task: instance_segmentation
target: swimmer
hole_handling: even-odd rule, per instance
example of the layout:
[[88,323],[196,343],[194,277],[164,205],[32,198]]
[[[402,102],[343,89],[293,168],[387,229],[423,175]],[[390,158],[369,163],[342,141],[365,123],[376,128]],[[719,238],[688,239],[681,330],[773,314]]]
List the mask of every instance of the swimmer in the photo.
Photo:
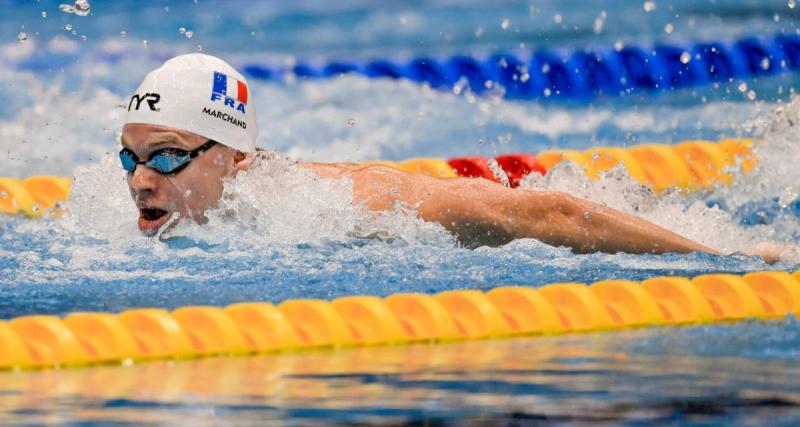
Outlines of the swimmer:
[[[127,116],[122,132],[120,157],[131,195],[139,211],[138,227],[146,235],[156,235],[175,216],[205,223],[205,211],[216,206],[223,192],[223,180],[257,165],[261,152],[256,149],[257,129],[255,107],[244,77],[226,62],[211,56],[196,53],[175,57],[147,75],[127,104]],[[715,254],[719,252],[644,220],[601,205],[560,192],[540,192],[511,189],[485,179],[441,178],[409,173],[381,165],[364,166],[348,163],[297,163],[324,178],[347,178],[353,181],[353,202],[375,211],[393,211],[398,202],[415,209],[422,220],[436,222],[451,232],[465,247],[498,246],[520,238],[533,238],[550,245],[571,247],[574,252],[678,253],[699,252]]]

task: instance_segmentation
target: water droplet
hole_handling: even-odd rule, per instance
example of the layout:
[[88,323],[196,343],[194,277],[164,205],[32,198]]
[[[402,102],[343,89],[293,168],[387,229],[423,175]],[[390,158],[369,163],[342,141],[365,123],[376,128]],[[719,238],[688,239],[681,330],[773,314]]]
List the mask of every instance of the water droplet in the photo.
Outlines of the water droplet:
[[508,29],[510,24],[510,20],[507,18],[506,18],[502,20],[501,24],[501,28],[504,30]]
[[768,70],[770,67],[770,60],[767,58],[763,58],[760,65],[763,70]]
[[653,1],[648,1],[650,0],[643,2],[643,10],[648,13],[653,11],[656,7],[656,3]]
[[479,26],[475,31],[475,37],[477,38],[481,37],[484,33],[484,29],[483,28]]
[[790,9],[794,9],[796,6],[796,1],[794,0],[788,0],[787,5]]
[[460,95],[463,91],[469,87],[469,82],[467,78],[463,76],[458,79],[459,80],[454,83],[452,90],[453,94],[458,95]]
[[0,199],[4,199],[8,198],[8,192],[4,190],[2,191],[0,191]]
[[510,186],[509,178],[505,172],[500,166],[496,159],[490,158],[487,163],[488,167],[496,178],[498,178],[502,185],[506,187]]
[[46,18],[47,17],[47,13],[46,11],[42,11],[41,14],[42,18]]
[[250,36],[255,36],[255,32],[253,31],[252,30],[250,34],[252,35]]
[[776,13],[775,15],[774,13],[773,19],[775,23],[780,22],[780,15]]
[[198,44],[195,49],[198,52],[202,52],[203,50],[203,48],[201,44]]
[[81,35],[80,38],[82,41],[86,41],[87,40],[87,36],[85,35]]
[[184,34],[186,31],[185,27],[179,27],[179,32],[180,34]]
[[670,34],[673,32],[674,28],[673,24],[669,23],[665,25],[664,29],[665,33]]
[[562,23],[563,19],[562,15],[558,14],[555,14],[553,18],[554,22],[559,24]]
[[738,90],[743,93],[746,92],[748,87],[746,83],[745,82],[741,82],[738,86]]
[[145,38],[142,42],[142,43],[144,46],[148,46],[149,45],[149,41],[146,39]]
[[749,90],[747,93],[747,95],[748,99],[752,101],[756,99],[756,92],[753,90]]
[[64,28],[69,31],[70,30],[74,29],[73,28],[72,24],[66,24]]
[[603,32],[603,31],[605,20],[599,17],[595,19],[593,27],[593,30],[595,34],[599,34]]
[[32,206],[32,211],[35,212],[39,212],[41,210],[41,206],[37,203],[34,203]]
[[550,97],[552,93],[552,90],[549,88],[545,88],[543,92],[545,97]]
[[583,217],[588,220],[591,216],[591,213],[588,211],[584,211],[583,213]]
[[76,0],[72,5],[68,4],[59,4],[59,10],[65,13],[73,13],[78,16],[87,16],[90,12],[90,5],[88,0]]
[[686,64],[690,62],[691,60],[691,54],[687,52],[683,52],[680,57],[680,59],[681,63]]
[[353,126],[357,123],[356,122],[355,118],[348,118],[346,122],[347,125],[349,126]]
[[549,73],[550,69],[550,67],[549,63],[546,63],[542,65],[541,70],[543,74],[545,74]]
[[87,16],[90,12],[90,5],[88,0],[75,0],[74,5],[74,13],[79,16]]
[[614,45],[615,50],[617,51],[621,51],[624,47],[623,41],[617,40]]
[[121,38],[126,38],[128,34],[127,35],[127,31],[123,31],[125,30],[121,31],[120,30],[120,34],[119,32]]
[[193,37],[193,31],[186,31],[185,34],[186,37],[190,39]]
[[20,32],[17,36],[18,41],[21,42],[25,42],[28,38],[28,37],[27,33],[23,32]]

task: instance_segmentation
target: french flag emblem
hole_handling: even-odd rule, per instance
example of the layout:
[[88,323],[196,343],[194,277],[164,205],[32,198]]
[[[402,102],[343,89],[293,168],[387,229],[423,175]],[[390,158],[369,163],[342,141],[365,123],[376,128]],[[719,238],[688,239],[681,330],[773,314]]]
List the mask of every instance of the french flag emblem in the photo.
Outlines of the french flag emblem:
[[[212,92],[212,101],[215,97],[213,95],[221,95],[221,98],[225,99],[225,104],[231,106],[233,100],[238,101],[242,105],[246,105],[248,98],[248,89],[245,83],[220,72],[215,71]],[[244,110],[244,107],[238,109]]]

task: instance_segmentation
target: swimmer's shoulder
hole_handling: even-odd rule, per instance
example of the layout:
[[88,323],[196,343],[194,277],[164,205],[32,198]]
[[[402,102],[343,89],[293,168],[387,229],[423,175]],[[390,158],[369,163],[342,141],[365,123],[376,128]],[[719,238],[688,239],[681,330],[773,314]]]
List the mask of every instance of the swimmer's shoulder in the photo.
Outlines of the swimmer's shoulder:
[[330,178],[336,178],[350,175],[355,171],[362,167],[362,166],[356,163],[334,163],[312,162],[299,162],[298,165],[312,171],[321,177]]

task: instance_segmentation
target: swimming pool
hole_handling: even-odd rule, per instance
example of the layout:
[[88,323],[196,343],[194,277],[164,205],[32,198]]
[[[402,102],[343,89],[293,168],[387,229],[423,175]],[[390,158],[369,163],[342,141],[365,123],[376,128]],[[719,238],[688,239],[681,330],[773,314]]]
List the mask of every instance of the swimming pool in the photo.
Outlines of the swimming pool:
[[[310,184],[303,174],[270,175],[230,189],[271,196],[252,203],[252,218],[181,229],[181,237],[165,242],[137,237],[135,213],[114,155],[123,110],[117,107],[145,72],[170,55],[202,49],[238,64],[472,53],[544,47],[574,51],[589,46],[691,42],[796,32],[798,11],[784,2],[721,2],[700,6],[694,2],[558,3],[398,3],[388,6],[365,2],[234,5],[151,3],[144,7],[95,0],[89,17],[59,12],[57,6],[5,1],[0,87],[0,175],[24,177],[40,173],[77,177],[67,216],[31,221],[17,216],[0,219],[0,269],[2,276],[0,318],[90,310],[114,312],[144,306],[224,305],[242,301],[279,301],[301,297],[329,299],[341,296],[490,288],[503,284],[539,285],[554,282],[589,282],[610,278],[641,280],[652,276],[798,269],[796,258],[771,267],[750,256],[580,254],[523,239],[500,248],[461,249],[439,228],[420,223],[402,213],[366,223],[350,208],[346,184]],[[251,423],[262,418],[312,424],[324,420],[343,422],[410,422],[422,420],[513,419],[594,422],[699,421],[749,423],[775,410],[786,424],[796,423],[797,388],[788,380],[796,374],[797,323],[791,319],[782,322],[641,330],[599,335],[470,342],[435,346],[383,347],[239,358],[209,359],[57,371],[1,373],[0,406],[4,423],[74,422]],[[758,149],[763,167],[749,176],[737,175],[734,186],[707,193],[656,199],[621,177],[589,182],[567,168],[529,186],[565,190],[636,213],[712,245],[736,251],[761,238],[797,243],[797,219],[789,207],[750,226],[740,206],[766,206],[771,198],[788,207],[797,198],[794,125],[787,123],[800,107],[787,102],[798,75],[788,73],[684,90],[598,98],[589,103],[557,100],[529,102],[451,94],[400,80],[370,80],[356,76],[324,81],[250,82],[262,129],[261,144],[309,160],[370,160],[534,152],[552,148],[580,148],[756,135],[768,142]],[[381,239],[353,237],[353,227],[380,233]],[[709,201],[717,201],[724,210],[706,208]],[[770,112],[784,103],[784,113]]]

